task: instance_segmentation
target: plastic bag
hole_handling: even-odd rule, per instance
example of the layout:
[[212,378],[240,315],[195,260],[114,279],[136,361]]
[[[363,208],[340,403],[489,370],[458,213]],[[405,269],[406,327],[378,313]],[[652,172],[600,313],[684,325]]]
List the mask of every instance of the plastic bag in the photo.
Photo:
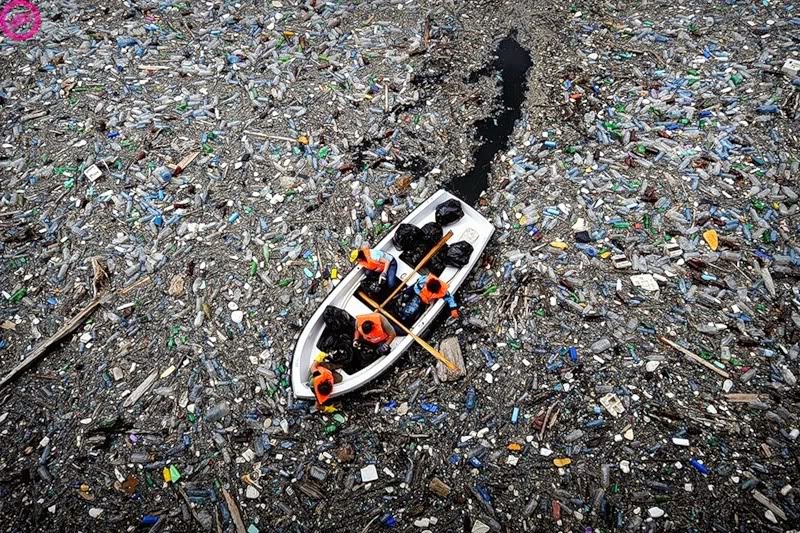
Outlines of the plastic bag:
[[419,262],[427,253],[430,250],[421,245],[415,247],[404,251],[400,256],[400,260],[413,267],[415,267]]
[[472,245],[465,241],[460,241],[449,246],[445,258],[445,263],[449,266],[460,268],[465,266],[469,263],[473,250]]
[[443,254],[437,253],[427,264],[428,271],[438,277],[444,270],[447,266],[445,257]]
[[438,243],[443,238],[443,231],[441,226],[436,222],[430,222],[421,227],[422,237],[421,241],[425,248],[426,253]]
[[442,226],[445,226],[453,223],[461,219],[464,215],[460,200],[455,199],[451,199],[438,205],[435,212],[436,222]]
[[355,326],[355,319],[345,310],[329,305],[324,311],[322,316],[327,328],[337,332],[353,334]]
[[394,246],[401,250],[408,250],[413,248],[419,244],[423,239],[423,234],[420,229],[413,225],[404,223],[399,225],[392,239]]
[[328,360],[332,363],[346,367],[350,367],[357,363],[358,358],[354,351],[352,344],[355,328],[355,319],[347,312],[334,306],[327,306],[323,313],[324,329],[317,344],[318,348],[329,355]]
[[388,286],[388,283],[381,283],[379,274],[372,272],[366,273],[366,275],[359,288],[374,300],[381,301],[387,297],[391,292]]
[[[390,304],[390,311],[395,317],[399,318],[404,325],[408,328],[412,328],[415,322],[427,307],[427,306],[420,301],[418,296],[411,291],[402,291]],[[405,335],[405,333],[401,328],[396,328],[397,336]],[[408,305],[416,306],[416,310],[413,310],[413,307],[406,309]]]

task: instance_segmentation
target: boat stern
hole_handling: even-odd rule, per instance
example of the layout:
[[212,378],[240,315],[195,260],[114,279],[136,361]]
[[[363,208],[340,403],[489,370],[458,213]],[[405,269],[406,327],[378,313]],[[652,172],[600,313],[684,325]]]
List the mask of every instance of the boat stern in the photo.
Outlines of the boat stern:
[[304,372],[299,368],[299,364],[296,369],[293,361],[291,376],[291,385],[294,396],[299,399],[307,400],[311,400],[315,399],[314,393],[308,384],[307,379],[308,371]]

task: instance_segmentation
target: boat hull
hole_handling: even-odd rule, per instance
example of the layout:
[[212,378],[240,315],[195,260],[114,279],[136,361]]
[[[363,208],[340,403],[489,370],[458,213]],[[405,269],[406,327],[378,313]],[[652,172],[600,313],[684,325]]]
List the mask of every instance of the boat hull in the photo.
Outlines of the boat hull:
[[[333,306],[346,310],[353,316],[374,311],[360,301],[355,295],[365,276],[365,271],[360,267],[356,267],[344,277],[316,310],[301,333],[295,346],[291,368],[291,382],[295,397],[303,399],[314,399],[314,394],[308,383],[309,370],[314,358],[319,352],[317,345],[325,327],[322,316],[326,307]],[[468,264],[461,268],[447,267],[439,277],[449,284],[451,293],[456,292],[477,264],[494,231],[494,226],[470,206],[461,201],[464,216],[460,220],[443,228],[445,232],[449,230],[453,231],[449,244],[466,239],[474,248]],[[334,385],[331,398],[344,395],[363,387],[394,365],[404,352],[414,344],[412,336],[400,336],[392,343],[390,352],[352,375],[339,371],[343,378],[341,382]],[[457,197],[443,190],[439,190],[409,214],[401,223],[413,224],[419,227],[434,220],[436,205]],[[421,335],[434,320],[445,304],[441,299],[428,307],[410,329],[414,334]],[[392,238],[399,224],[378,243],[371,248],[389,252],[394,258],[399,258],[401,251],[393,247]],[[403,280],[412,274],[414,265],[407,265],[398,259],[398,276]]]

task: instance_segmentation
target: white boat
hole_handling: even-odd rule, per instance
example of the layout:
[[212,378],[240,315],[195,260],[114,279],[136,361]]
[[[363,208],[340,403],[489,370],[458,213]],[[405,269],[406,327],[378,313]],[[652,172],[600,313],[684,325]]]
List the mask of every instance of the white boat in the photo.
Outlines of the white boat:
[[[332,290],[312,316],[300,335],[294,350],[291,368],[292,387],[295,397],[303,399],[314,399],[314,394],[308,382],[311,366],[316,355],[321,351],[317,346],[325,327],[323,313],[327,306],[334,306],[347,311],[352,317],[375,312],[355,295],[365,276],[364,268],[357,266]],[[467,241],[472,245],[473,251],[468,264],[460,268],[446,267],[439,277],[448,284],[451,294],[455,293],[478,262],[494,231],[492,224],[470,206],[459,200],[464,213],[461,219],[443,228],[446,233],[449,229],[453,234],[447,243],[452,244],[459,241]],[[408,335],[399,336],[391,343],[389,352],[353,374],[348,374],[339,368],[336,372],[343,378],[333,386],[331,398],[341,396],[357,390],[379,376],[393,365],[415,341]],[[439,190],[410,213],[402,222],[420,227],[429,222],[435,221],[435,209],[440,204],[456,197],[444,190]],[[415,265],[408,265],[400,259],[401,251],[394,246],[392,238],[398,226],[394,227],[381,241],[371,247],[391,254],[398,262],[397,277],[408,286],[408,277],[413,274],[413,281],[420,276],[412,273]],[[439,313],[445,304],[444,300],[437,300],[423,312],[410,329],[415,335],[421,335]]]

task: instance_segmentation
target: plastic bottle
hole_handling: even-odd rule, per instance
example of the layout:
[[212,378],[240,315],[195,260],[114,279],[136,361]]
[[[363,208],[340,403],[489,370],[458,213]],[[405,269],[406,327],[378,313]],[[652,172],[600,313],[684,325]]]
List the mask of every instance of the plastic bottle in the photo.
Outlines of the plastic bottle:
[[215,422],[222,419],[230,413],[230,407],[228,403],[223,401],[209,408],[206,413],[205,417],[206,421],[211,422]]
[[710,473],[710,469],[707,467],[701,462],[697,459],[693,458],[690,460],[690,464],[700,473],[704,475],[708,475]]
[[603,338],[593,344],[591,348],[594,353],[600,353],[609,349],[612,345],[609,339]]
[[467,411],[471,411],[476,407],[477,393],[473,387],[469,387],[466,392],[466,399],[465,403]]
[[439,410],[438,404],[426,402],[421,402],[420,406],[423,410],[432,413],[437,413]]

